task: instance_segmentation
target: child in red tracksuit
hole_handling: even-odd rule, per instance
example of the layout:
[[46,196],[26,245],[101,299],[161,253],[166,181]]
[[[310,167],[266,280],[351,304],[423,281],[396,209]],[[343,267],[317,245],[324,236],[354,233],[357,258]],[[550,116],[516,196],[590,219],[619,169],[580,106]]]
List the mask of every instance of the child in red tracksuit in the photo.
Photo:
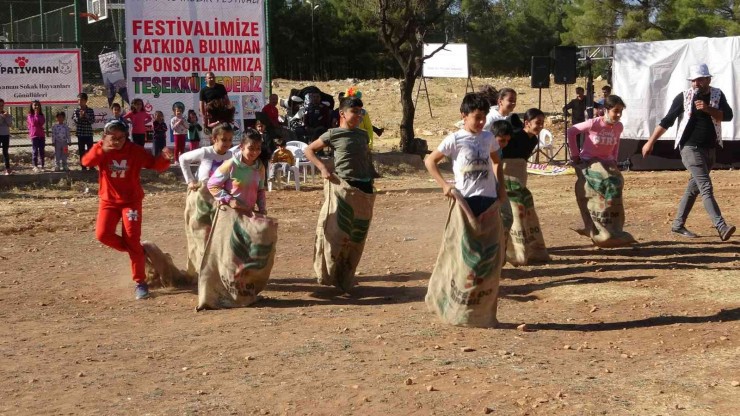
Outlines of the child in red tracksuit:
[[[99,171],[99,207],[96,228],[96,238],[102,243],[119,251],[128,252],[131,260],[133,279],[136,283],[135,299],[143,299],[149,296],[145,273],[145,252],[140,242],[142,214],[142,202],[144,195],[140,182],[140,171],[145,168],[152,169],[162,172],[169,168],[171,152],[165,147],[160,155],[156,157],[142,147],[127,140],[128,128],[122,121],[114,120],[105,125],[103,139],[96,144],[82,157],[82,164],[89,168],[97,166]],[[116,234],[117,224],[122,221],[122,236]]]

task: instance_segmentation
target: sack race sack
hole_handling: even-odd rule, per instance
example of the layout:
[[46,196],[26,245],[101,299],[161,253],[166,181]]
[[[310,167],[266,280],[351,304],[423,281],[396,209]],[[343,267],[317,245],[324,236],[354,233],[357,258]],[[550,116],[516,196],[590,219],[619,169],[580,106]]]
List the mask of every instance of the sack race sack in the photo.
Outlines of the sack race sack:
[[425,302],[429,310],[437,314],[442,321],[453,325],[479,327],[491,327],[497,324],[496,316],[499,284],[505,253],[505,242],[500,211],[500,201],[496,202],[478,217],[476,218],[459,192],[454,192],[455,197],[451,202],[441,246],[434,269],[429,281]]
[[198,279],[198,303],[197,310],[247,306],[257,301],[257,296],[265,287],[269,278],[274,261],[277,241],[277,220],[254,213],[250,218],[225,205],[221,205],[217,208],[210,235],[206,244]]
[[331,179],[324,181],[324,202],[319,215],[317,227],[314,256],[314,268],[319,284],[336,287],[345,292],[351,290],[355,284],[355,273],[362,256],[367,235],[372,218],[375,199],[375,194],[367,194],[334,175]]
[[186,238],[187,242],[187,266],[186,271],[188,275],[196,278],[200,269],[206,243],[208,240],[216,210],[217,203],[207,188],[204,182],[197,191],[188,191],[184,213]]
[[584,222],[585,229],[578,232],[591,238],[594,244],[599,247],[617,247],[631,244],[636,241],[631,234],[623,231],[625,217],[622,194],[623,194],[624,180],[615,161],[606,161],[592,160],[580,164],[576,166],[577,179],[575,187],[576,198],[581,215]]
[[527,189],[527,161],[523,159],[502,159],[505,184],[509,201],[509,206],[502,209],[502,218],[507,226],[506,260],[514,266],[526,265],[532,262],[545,262],[550,260],[544,240],[531,192]]
[[164,252],[154,243],[147,241],[142,241],[142,245],[144,249],[146,257],[146,264],[145,268],[146,276],[146,282],[150,288],[167,287],[186,287],[194,285],[198,281],[190,275],[176,267],[170,254]]

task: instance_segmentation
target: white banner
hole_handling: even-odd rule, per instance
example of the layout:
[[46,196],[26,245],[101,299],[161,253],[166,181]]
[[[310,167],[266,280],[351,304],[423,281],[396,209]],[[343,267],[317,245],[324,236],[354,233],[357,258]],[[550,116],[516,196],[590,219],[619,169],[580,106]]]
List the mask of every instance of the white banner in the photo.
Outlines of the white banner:
[[446,44],[443,49],[436,51],[443,45],[441,44],[424,44],[423,49],[423,55],[426,56],[437,51],[433,56],[423,62],[423,76],[431,78],[469,78],[467,44]]
[[[627,106],[620,121],[624,124],[622,139],[647,140],[657,125],[666,114],[676,96],[691,87],[691,82],[687,80],[689,67],[701,63],[706,63],[712,76],[711,86],[719,88],[723,91],[729,105],[735,113],[734,119],[722,123],[722,140],[740,140],[740,118],[737,113],[740,106],[740,91],[737,86],[740,75],[740,36],[719,38],[696,38],[688,40],[676,40],[638,43],[625,43],[615,45],[613,65],[613,93],[621,97]],[[678,121],[659,139],[673,141],[677,133]]]
[[0,97],[5,100],[6,105],[29,105],[32,100],[39,100],[43,105],[54,104],[77,104],[77,96],[82,90],[81,67],[80,51],[76,49],[70,50],[55,49],[51,50],[38,50],[0,49]]
[[265,86],[266,43],[263,0],[215,0],[207,2],[190,0],[175,1],[167,0],[126,0],[127,61],[128,91],[131,98],[141,98],[155,110],[163,111],[168,117],[172,112],[172,104],[177,101],[185,102],[186,110],[199,108],[199,92],[206,85],[205,74],[210,71],[216,74],[216,82],[224,85],[232,102],[257,102],[260,109],[265,104],[265,95],[270,86]]

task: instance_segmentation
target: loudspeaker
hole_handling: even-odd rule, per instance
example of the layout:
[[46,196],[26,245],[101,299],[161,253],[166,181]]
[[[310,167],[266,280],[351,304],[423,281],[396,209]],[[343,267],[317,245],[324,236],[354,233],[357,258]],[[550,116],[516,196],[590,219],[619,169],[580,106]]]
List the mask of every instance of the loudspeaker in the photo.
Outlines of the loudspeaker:
[[546,56],[531,56],[531,70],[530,74],[531,80],[531,88],[550,88],[550,57]]
[[578,48],[574,46],[558,46],[553,49],[553,53],[554,67],[553,71],[554,75],[554,82],[557,84],[575,84],[577,77],[577,60]]

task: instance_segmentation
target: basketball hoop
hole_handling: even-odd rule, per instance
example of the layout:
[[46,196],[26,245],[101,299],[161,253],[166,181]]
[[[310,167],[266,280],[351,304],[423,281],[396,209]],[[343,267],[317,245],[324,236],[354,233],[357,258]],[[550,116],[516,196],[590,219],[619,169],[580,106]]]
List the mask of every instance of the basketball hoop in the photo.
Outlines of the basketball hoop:
[[91,19],[95,21],[97,21],[99,20],[99,16],[97,14],[93,13],[79,13],[79,17],[84,18],[88,18],[88,22]]
[[108,0],[87,0],[87,13],[80,13],[80,17],[86,17],[89,24],[97,22],[101,20],[107,19],[108,15]]

